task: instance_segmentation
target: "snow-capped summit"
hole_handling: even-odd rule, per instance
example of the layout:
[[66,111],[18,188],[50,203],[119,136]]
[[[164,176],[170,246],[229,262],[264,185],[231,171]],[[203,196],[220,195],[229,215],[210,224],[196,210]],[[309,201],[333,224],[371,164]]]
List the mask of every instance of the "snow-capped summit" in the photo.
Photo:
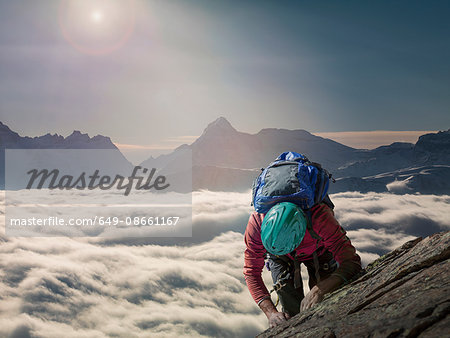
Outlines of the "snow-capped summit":
[[435,164],[450,163],[450,128],[449,130],[436,133],[427,134],[420,136],[417,142],[414,147],[414,158],[416,162],[423,164]]

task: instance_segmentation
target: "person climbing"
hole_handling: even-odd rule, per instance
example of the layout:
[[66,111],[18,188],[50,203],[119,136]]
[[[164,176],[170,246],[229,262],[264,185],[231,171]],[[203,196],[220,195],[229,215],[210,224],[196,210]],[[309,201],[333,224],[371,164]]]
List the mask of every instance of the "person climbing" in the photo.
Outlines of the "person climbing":
[[[304,204],[298,203],[301,192],[297,188],[295,194],[286,194],[275,198],[273,203],[267,203],[267,197],[274,194],[267,191],[267,186],[273,188],[274,184],[270,179],[280,182],[280,173],[274,170],[286,164],[296,167],[313,165],[319,172],[323,169],[308,161],[304,155],[288,152],[280,155],[258,178],[253,187],[253,203],[256,210],[250,216],[244,236],[246,246],[245,253],[244,274],[247,286],[252,297],[267,317],[270,327],[276,326],[293,316],[322,301],[325,295],[335,290],[361,271],[361,260],[350,240],[334,216],[334,206],[326,193],[328,186],[328,181],[325,189],[320,189],[320,184],[315,179],[311,202]],[[278,312],[262,279],[262,271],[267,258],[266,266],[271,273],[274,285],[272,291],[276,291],[283,310]],[[309,277],[309,292],[304,295],[299,263],[305,264]],[[294,174],[301,186],[309,179],[304,175]],[[314,197],[318,188],[322,192],[319,197]],[[311,168],[306,172],[312,172]],[[265,201],[263,206],[261,200]]]

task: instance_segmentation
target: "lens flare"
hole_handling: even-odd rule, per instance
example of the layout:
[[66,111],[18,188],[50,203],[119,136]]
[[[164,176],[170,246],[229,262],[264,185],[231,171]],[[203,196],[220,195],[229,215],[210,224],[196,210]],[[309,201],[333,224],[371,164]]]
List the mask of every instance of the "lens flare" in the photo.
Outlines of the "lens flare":
[[134,29],[135,23],[135,14],[136,4],[135,0],[64,0],[60,3],[59,16],[59,24],[63,37],[75,48],[79,51],[85,54],[95,55],[108,54],[122,47],[130,37]]
[[103,13],[101,11],[97,10],[96,10],[91,13],[91,19],[96,23],[100,23],[103,19]]

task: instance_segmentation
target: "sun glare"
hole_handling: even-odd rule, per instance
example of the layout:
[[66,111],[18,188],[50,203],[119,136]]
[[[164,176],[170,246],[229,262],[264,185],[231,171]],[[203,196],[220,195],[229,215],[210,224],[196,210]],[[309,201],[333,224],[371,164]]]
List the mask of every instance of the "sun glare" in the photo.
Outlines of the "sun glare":
[[102,12],[98,10],[94,10],[91,14],[91,20],[95,23],[100,23],[103,19],[103,14]]
[[134,29],[135,23],[135,12],[136,0],[61,0],[59,11],[59,24],[64,38],[76,49],[85,54],[96,55],[106,54],[122,47],[131,35]]

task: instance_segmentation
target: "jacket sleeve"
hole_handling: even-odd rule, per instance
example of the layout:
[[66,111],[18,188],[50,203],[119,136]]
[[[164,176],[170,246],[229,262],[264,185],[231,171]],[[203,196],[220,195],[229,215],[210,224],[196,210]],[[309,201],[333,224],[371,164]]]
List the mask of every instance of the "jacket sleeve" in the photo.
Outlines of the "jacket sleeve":
[[245,263],[243,272],[245,277],[246,283],[252,297],[258,305],[263,300],[271,297],[262,279],[262,272],[264,265],[264,256],[266,251],[262,243],[261,238],[260,229],[261,219],[259,213],[253,212],[250,216],[244,237],[246,248],[244,254]]
[[361,270],[361,260],[350,240],[346,235],[346,231],[342,228],[334,216],[334,211],[324,204],[321,204],[316,207],[312,215],[313,229],[317,230],[318,234],[322,239],[324,245],[333,255],[339,266],[336,271],[332,274],[340,277],[345,283]]

